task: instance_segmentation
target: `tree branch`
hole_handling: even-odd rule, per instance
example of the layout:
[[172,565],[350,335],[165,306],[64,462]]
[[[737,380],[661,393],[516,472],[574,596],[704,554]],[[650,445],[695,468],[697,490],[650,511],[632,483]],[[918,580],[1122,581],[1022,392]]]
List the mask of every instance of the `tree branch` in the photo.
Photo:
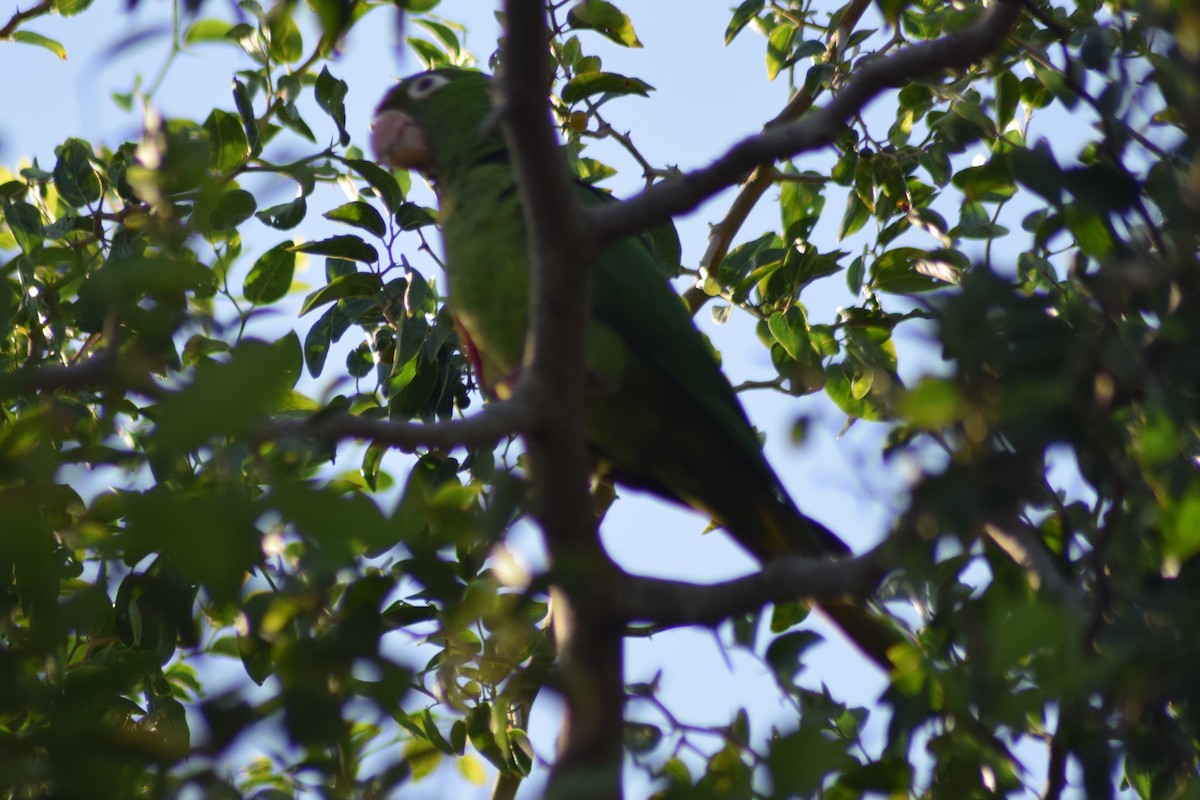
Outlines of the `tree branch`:
[[112,378],[116,361],[115,355],[110,351],[103,351],[76,365],[51,365],[25,368],[0,376],[0,397],[5,397],[24,394],[32,391],[62,389],[80,389],[92,387],[107,382]]
[[37,391],[96,389],[112,385],[130,388],[150,396],[157,396],[162,392],[148,375],[149,362],[130,354],[119,355],[110,349],[104,349],[77,363],[69,365],[46,365],[20,369],[0,376],[0,397],[12,397]]
[[[769,162],[757,166],[744,184],[722,220],[711,227],[707,248],[700,261],[700,267],[709,275],[715,275],[728,252],[730,244],[748,217],[751,211],[772,184],[775,171],[773,163]],[[836,62],[841,56],[840,51],[846,39],[870,4],[871,0],[852,0],[839,23],[828,35],[827,48]],[[811,108],[818,94],[801,88],[789,100],[781,112],[763,127],[767,130],[796,121]],[[709,295],[698,286],[685,292],[685,299],[693,314],[709,299]]]
[[27,20],[50,13],[53,8],[53,3],[49,0],[45,0],[35,5],[24,11],[16,11],[9,20],[0,30],[0,39],[7,39],[13,34],[21,23]]
[[768,603],[801,600],[819,603],[866,597],[874,591],[891,568],[890,540],[860,556],[834,561],[796,556],[786,556],[771,560],[759,571],[743,577],[714,584],[700,584],[627,575],[615,596],[617,612],[626,622],[648,622],[663,628],[697,625],[715,625],[733,616],[757,609]]
[[885,89],[899,86],[941,70],[965,68],[997,48],[1019,18],[1022,9],[1018,0],[998,0],[974,26],[933,41],[913,45],[891,55],[859,64],[855,75],[829,104],[794,123],[773,128],[739,143],[710,165],[651,187],[624,202],[589,210],[589,223],[602,243],[615,241],[698,207],[703,201],[736,182],[758,166],[823,147],[839,135],[845,124]]
[[1012,560],[1026,570],[1030,580],[1037,583],[1033,587],[1045,589],[1067,613],[1079,620],[1086,620],[1089,612],[1079,591],[1062,576],[1053,560],[1034,531],[1023,523],[1015,520],[1003,527],[993,523],[985,523],[983,530]]
[[583,407],[586,341],[591,302],[591,274],[587,267],[596,252],[596,242],[573,196],[567,166],[558,148],[548,102],[551,75],[546,68],[549,34],[544,0],[506,0],[507,28],[500,73],[501,117],[519,188],[531,261],[530,321],[525,364],[516,390],[534,401],[538,415],[525,435],[534,494],[533,512],[544,534],[555,584],[552,588],[554,634],[559,655],[565,711],[558,758],[550,777],[550,793],[574,797],[585,784],[591,798],[620,798],[624,689],[622,666],[622,627],[610,613],[608,588],[617,572],[600,545],[588,490],[590,459],[584,443]]
[[487,404],[479,413],[463,419],[432,424],[408,423],[362,417],[350,414],[317,415],[302,419],[274,420],[255,432],[255,437],[261,440],[272,440],[310,438],[329,440],[364,439],[409,451],[419,447],[449,448],[458,446],[483,447],[493,445],[509,434],[520,434],[531,426],[537,410],[518,392],[510,399]]

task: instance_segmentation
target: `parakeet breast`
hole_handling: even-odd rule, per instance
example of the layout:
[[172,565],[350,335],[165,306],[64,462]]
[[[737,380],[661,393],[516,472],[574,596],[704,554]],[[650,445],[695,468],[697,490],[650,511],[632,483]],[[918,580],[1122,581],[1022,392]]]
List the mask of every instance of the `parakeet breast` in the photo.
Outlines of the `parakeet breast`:
[[516,191],[510,170],[485,164],[452,184],[439,186],[442,227],[446,253],[449,307],[477,350],[483,373],[480,378],[489,390],[503,394],[503,387],[516,373],[522,361],[527,327],[529,288],[526,249]]

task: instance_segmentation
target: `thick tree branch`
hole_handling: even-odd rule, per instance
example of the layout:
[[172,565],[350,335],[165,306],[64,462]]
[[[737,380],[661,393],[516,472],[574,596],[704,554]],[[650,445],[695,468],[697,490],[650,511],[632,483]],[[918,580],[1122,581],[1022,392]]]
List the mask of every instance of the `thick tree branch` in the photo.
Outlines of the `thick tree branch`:
[[715,625],[733,616],[760,608],[767,603],[800,600],[834,602],[850,598],[863,598],[873,593],[890,568],[890,542],[885,542],[863,555],[838,561],[791,556],[771,560],[759,571],[743,577],[714,584],[700,584],[627,575],[615,598],[618,612],[626,622],[648,622],[663,628],[693,625]]
[[590,317],[591,279],[587,266],[595,252],[595,241],[573,197],[567,166],[559,151],[547,100],[551,74],[546,68],[549,36],[544,0],[506,0],[507,29],[500,75],[501,117],[515,170],[529,242],[531,265],[530,327],[524,368],[516,390],[536,403],[539,415],[525,435],[534,495],[533,512],[545,536],[553,576],[554,630],[566,709],[557,762],[550,778],[550,794],[620,799],[624,688],[622,668],[622,629],[608,607],[609,587],[616,572],[600,544],[588,490],[590,460],[584,443],[583,398],[587,326]]
[[103,351],[76,365],[51,365],[25,368],[0,376],[0,397],[5,397],[24,394],[32,391],[62,389],[82,389],[101,385],[112,380],[117,357],[110,351]]
[[1019,0],[998,0],[974,26],[933,41],[913,45],[890,55],[858,65],[855,75],[825,107],[814,111],[795,123],[771,129],[739,143],[709,166],[651,187],[624,202],[590,210],[590,222],[601,242],[615,241],[698,207],[703,201],[736,182],[759,165],[794,156],[822,147],[838,136],[847,122],[885,89],[900,86],[942,70],[965,68],[998,48],[1021,14]]
[[255,432],[255,437],[260,440],[313,438],[327,440],[363,439],[409,451],[421,447],[449,448],[458,446],[481,447],[493,445],[508,435],[521,433],[531,426],[537,410],[518,393],[509,400],[491,403],[478,413],[464,419],[432,424],[394,422],[384,419],[372,419],[351,414],[318,415],[302,419],[275,420]]
[[149,375],[149,361],[131,354],[118,354],[108,348],[97,352],[89,357],[71,365],[45,365],[17,370],[0,376],[0,397],[12,397],[37,391],[100,389],[111,386],[134,389],[146,395],[157,396],[162,392]]

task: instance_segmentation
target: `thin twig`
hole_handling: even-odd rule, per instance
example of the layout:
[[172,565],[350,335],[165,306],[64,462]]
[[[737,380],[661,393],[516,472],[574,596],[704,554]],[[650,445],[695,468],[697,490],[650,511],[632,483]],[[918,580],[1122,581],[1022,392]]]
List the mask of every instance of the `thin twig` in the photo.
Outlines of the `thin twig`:
[[7,39],[13,34],[21,23],[29,19],[47,14],[53,9],[53,2],[49,0],[44,1],[24,11],[17,11],[13,15],[0,31],[0,39]]

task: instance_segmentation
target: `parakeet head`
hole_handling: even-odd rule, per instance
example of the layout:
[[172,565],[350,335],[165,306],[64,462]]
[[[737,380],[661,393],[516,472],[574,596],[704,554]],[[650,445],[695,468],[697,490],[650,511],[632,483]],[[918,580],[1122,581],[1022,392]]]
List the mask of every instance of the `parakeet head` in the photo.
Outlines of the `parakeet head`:
[[388,92],[376,110],[370,133],[371,143],[376,159],[394,168],[415,169],[433,178],[444,177],[448,169],[491,141],[503,147],[499,125],[492,124],[489,94],[490,77],[482,73],[456,68],[442,68],[417,74],[402,80]]

